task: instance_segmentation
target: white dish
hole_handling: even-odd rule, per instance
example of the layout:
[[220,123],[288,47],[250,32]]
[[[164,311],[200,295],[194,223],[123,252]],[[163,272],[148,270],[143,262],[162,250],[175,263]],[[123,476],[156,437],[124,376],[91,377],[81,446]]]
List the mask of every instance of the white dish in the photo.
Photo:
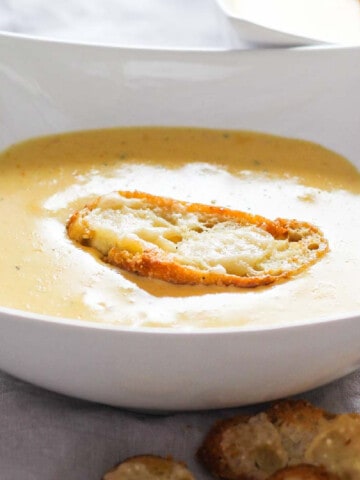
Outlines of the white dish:
[[290,47],[329,44],[360,45],[360,6],[356,0],[299,0],[290,2],[286,0],[216,0],[226,20],[227,28],[234,44],[248,42],[265,47]]
[[[72,130],[128,125],[158,125],[250,129],[315,141],[342,154],[359,166],[360,80],[360,48],[335,48],[230,52],[193,52],[144,50],[89,46],[36,40],[9,35],[0,35],[0,96],[3,125],[0,131],[0,148],[33,136]],[[0,307],[0,367],[11,374],[57,392],[112,405],[145,410],[180,410],[219,408],[259,402],[298,393],[336,379],[360,366],[359,312],[344,318],[329,318],[274,328],[212,329],[190,332],[177,332],[164,329],[139,329],[134,331],[110,325],[41,316]]]

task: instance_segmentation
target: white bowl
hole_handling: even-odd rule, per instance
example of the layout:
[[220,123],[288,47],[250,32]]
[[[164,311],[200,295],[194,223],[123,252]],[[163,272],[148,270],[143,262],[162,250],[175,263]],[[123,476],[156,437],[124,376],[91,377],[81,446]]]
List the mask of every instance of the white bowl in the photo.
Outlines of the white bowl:
[[355,0],[326,0],[322,2],[311,0],[288,1],[284,0],[216,0],[224,16],[226,25],[234,44],[248,42],[265,47],[289,47],[330,44],[360,45],[360,7]]
[[[337,48],[227,52],[194,52],[142,50],[91,46],[44,41],[2,34],[0,38],[0,92],[2,123],[0,131],[0,149],[29,137],[64,131],[122,125],[186,125],[257,130],[315,141],[341,153],[359,166],[360,137],[359,133],[360,115],[360,48]],[[163,329],[128,330],[116,326],[42,316],[0,307],[0,367],[11,374],[57,392],[112,405],[145,410],[183,410],[228,407],[264,401],[297,393],[324,384],[360,367],[360,342],[359,315],[271,328],[210,329],[191,332],[179,332]]]

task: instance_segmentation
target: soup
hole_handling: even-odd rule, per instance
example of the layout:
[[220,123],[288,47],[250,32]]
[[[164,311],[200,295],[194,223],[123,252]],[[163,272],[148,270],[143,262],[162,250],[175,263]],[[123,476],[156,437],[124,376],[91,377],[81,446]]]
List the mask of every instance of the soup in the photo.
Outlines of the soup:
[[[357,244],[357,234],[360,230],[360,173],[345,158],[314,143],[257,133],[186,128],[142,128],[138,127],[77,132],[32,139],[9,148],[0,155],[0,210],[1,226],[0,251],[1,273],[0,305],[32,312],[74,319],[117,324],[128,328],[149,327],[166,327],[182,330],[215,327],[259,327],[314,320],[360,312],[360,302],[357,276],[360,269],[360,254]],[[176,285],[131,274],[105,264],[93,250],[74,244],[66,234],[66,224],[70,214],[98,196],[116,190],[137,190],[187,201],[220,205],[272,218],[281,217],[308,221],[320,227],[329,241],[330,252],[316,264],[292,279],[270,286],[247,289],[228,287]]]

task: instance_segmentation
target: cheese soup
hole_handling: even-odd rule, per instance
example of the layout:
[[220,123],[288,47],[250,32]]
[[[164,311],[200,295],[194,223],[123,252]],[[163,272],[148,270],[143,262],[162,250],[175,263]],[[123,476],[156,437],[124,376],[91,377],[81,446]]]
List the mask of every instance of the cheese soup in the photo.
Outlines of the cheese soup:
[[[314,143],[257,133],[186,128],[142,128],[138,127],[76,132],[33,139],[10,147],[0,155],[0,216],[1,222],[0,253],[1,275],[0,305],[32,312],[74,319],[116,324],[127,328],[148,327],[167,327],[180,330],[215,327],[262,327],[325,319],[329,317],[360,313],[359,281],[360,261],[358,238],[360,231],[360,175],[354,166],[341,156]],[[254,288],[216,287],[176,285],[131,274],[104,263],[92,249],[80,246],[69,239],[66,232],[66,224],[71,214],[96,197],[117,190],[137,190],[187,201],[218,205],[261,215],[273,219],[280,217],[308,221],[320,227],[329,243],[330,252],[316,264],[292,279],[273,285]]]

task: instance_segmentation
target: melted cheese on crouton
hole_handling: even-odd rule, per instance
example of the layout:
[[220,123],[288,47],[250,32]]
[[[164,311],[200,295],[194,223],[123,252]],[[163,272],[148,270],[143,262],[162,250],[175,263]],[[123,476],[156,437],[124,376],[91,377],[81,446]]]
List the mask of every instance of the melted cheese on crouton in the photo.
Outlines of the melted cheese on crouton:
[[257,270],[264,270],[265,264],[278,263],[277,269],[284,268],[291,269],[287,251],[289,244],[288,240],[275,240],[271,234],[256,226],[250,225],[240,225],[230,221],[226,221],[208,226],[195,213],[173,214],[166,218],[159,209],[151,209],[150,205],[143,205],[139,200],[134,201],[123,198],[117,195],[111,195],[103,200],[96,209],[90,211],[86,218],[86,226],[95,233],[90,244],[105,256],[112,247],[129,250],[134,253],[143,251],[146,247],[150,248],[154,245],[171,255],[174,260],[182,264],[190,265],[202,270],[207,270],[238,275],[248,275],[255,274]]
[[[93,204],[74,214],[69,221],[68,228],[70,237],[81,243],[86,243],[100,252],[104,258],[121,267],[144,275],[158,278],[175,283],[231,284],[238,286],[254,286],[273,282],[277,277],[281,278],[299,271],[304,267],[310,265],[327,251],[327,243],[322,234],[315,226],[301,222],[281,220],[272,222],[262,217],[224,208],[184,202],[139,192],[115,192],[98,198]],[[252,278],[253,282],[241,282],[231,277],[241,277]],[[144,265],[148,255],[152,264],[147,269]],[[167,268],[159,269],[158,263],[166,264]],[[196,270],[197,275],[188,268]]]

